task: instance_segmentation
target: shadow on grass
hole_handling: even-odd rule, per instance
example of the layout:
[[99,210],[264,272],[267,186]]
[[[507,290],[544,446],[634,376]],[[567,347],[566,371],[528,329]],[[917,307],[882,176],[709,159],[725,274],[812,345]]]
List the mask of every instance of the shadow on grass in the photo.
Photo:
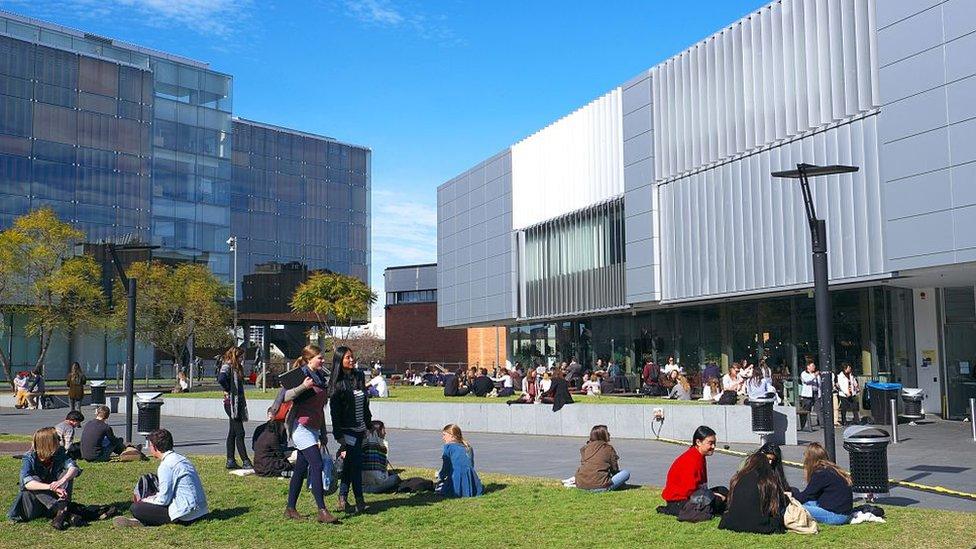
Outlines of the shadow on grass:
[[233,508],[212,510],[207,516],[205,520],[212,521],[210,520],[220,521],[227,520],[241,516],[247,513],[251,509],[248,507],[235,507]]
[[[394,497],[382,500],[372,501],[368,502],[370,509],[370,513],[376,513],[395,508],[402,507],[416,507],[429,505],[437,502],[451,499],[432,492],[401,493],[396,496],[407,496],[405,497]],[[488,483],[483,486],[483,495],[498,492],[506,488],[508,484],[496,483]]]
[[488,483],[483,486],[483,494],[487,494],[496,492],[502,490],[507,487],[507,484],[495,483]]

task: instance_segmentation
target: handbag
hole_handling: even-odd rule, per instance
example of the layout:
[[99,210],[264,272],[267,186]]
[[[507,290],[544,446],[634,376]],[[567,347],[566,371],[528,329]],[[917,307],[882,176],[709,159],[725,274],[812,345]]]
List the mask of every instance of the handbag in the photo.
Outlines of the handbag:
[[714,493],[703,483],[691,496],[682,507],[678,514],[678,520],[684,522],[699,522],[711,520],[713,517],[713,504],[715,497]]
[[818,524],[806,508],[789,492],[784,492],[788,502],[784,515],[784,525],[788,531],[803,534],[817,534],[819,530]]
[[284,422],[287,418],[292,406],[292,402],[282,402],[278,407],[275,413],[273,420],[275,421]]
[[[339,472],[336,468],[336,465],[326,445],[322,445],[320,450],[323,464],[322,473],[323,489],[324,495],[331,495],[337,489]],[[311,489],[310,478],[307,484],[309,489]]]

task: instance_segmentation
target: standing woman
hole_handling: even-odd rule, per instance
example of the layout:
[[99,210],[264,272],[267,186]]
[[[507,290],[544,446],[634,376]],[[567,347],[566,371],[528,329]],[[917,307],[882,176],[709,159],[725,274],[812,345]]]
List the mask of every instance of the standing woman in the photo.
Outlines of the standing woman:
[[[800,408],[804,413],[800,415],[800,431],[804,430],[808,417],[812,414],[820,390],[819,383],[819,375],[816,364],[813,360],[813,358],[808,356],[805,370],[800,375],[801,386],[799,395],[800,397]],[[812,420],[810,422],[812,431]]]
[[229,420],[229,429],[226,441],[226,469],[239,469],[234,452],[235,444],[242,461],[242,467],[250,470],[253,466],[248,456],[245,441],[244,423],[248,420],[247,408],[244,389],[243,358],[243,350],[235,346],[227,350],[222,357],[222,364],[218,374],[218,382],[224,391],[224,408]]
[[[333,435],[340,446],[340,455],[344,458],[337,506],[337,510],[341,511],[362,513],[368,510],[364,500],[362,477],[363,460],[362,445],[368,425],[373,421],[369,407],[369,398],[363,372],[354,367],[355,361],[352,351],[347,347],[341,346],[336,348],[333,357],[333,372],[330,408],[332,420]],[[348,494],[351,484],[356,501],[355,510],[348,505]]]
[[306,377],[300,385],[283,391],[283,401],[292,403],[286,419],[293,445],[299,451],[289,486],[287,504],[284,516],[289,519],[304,520],[296,509],[297,502],[302,486],[308,477],[311,492],[318,508],[317,521],[324,523],[338,523],[337,519],[329,512],[324,503],[322,449],[326,446],[327,434],[325,428],[324,408],[329,396],[329,371],[323,367],[323,358],[320,348],[314,345],[308,345],[303,348],[301,357],[296,361],[295,366],[301,368]]
[[81,403],[84,398],[84,386],[87,381],[78,362],[72,362],[67,380],[69,401],[71,410],[81,409]]
[[860,391],[859,385],[857,379],[853,373],[851,364],[847,362],[842,364],[842,371],[837,377],[837,385],[840,409],[840,421],[842,425],[847,425],[847,412],[850,411],[853,415],[853,420],[856,424],[859,420],[857,397]]

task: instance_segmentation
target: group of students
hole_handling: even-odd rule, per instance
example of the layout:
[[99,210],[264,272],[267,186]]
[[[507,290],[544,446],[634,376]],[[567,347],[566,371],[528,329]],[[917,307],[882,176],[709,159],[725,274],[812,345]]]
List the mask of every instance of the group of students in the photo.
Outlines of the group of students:
[[799,504],[815,522],[833,525],[848,524],[854,511],[851,475],[830,461],[823,447],[817,443],[808,444],[804,454],[804,474],[807,485],[803,491],[790,486],[784,473],[781,452],[778,446],[768,443],[746,458],[727,488],[722,486],[709,487],[706,458],[714,453],[717,442],[715,432],[707,426],[700,426],[693,434],[691,446],[675,460],[668,471],[666,484],[662,494],[665,504],[657,508],[658,512],[694,522],[720,516],[719,528],[733,531],[763,534],[783,533],[787,531],[788,507]]

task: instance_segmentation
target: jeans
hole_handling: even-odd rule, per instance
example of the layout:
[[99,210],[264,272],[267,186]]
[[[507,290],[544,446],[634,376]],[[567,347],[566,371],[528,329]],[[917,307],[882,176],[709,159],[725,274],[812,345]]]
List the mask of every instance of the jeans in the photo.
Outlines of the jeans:
[[340,496],[347,498],[351,484],[354,495],[357,500],[361,501],[363,496],[362,467],[363,463],[362,442],[366,432],[359,432],[346,430],[342,432],[342,439],[346,453],[343,463],[343,467],[339,492]]
[[625,470],[621,470],[612,476],[610,480],[611,483],[609,487],[589,490],[591,492],[602,492],[615,490],[621,487],[630,477],[629,471]]
[[843,525],[848,523],[850,519],[849,515],[840,514],[829,511],[819,506],[818,502],[814,500],[804,503],[803,506],[811,515],[816,521],[822,523],[830,525]]
[[243,461],[249,461],[245,441],[245,429],[242,421],[235,419],[229,419],[229,429],[226,441],[226,457],[228,462],[235,460],[235,444],[238,453]]

